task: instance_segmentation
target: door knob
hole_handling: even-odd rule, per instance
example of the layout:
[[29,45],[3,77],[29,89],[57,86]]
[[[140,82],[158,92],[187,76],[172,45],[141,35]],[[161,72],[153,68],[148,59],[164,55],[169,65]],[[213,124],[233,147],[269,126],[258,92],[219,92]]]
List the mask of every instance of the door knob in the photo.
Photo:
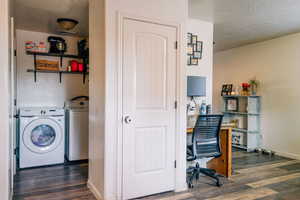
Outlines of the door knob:
[[132,122],[132,118],[131,120],[130,116],[126,116],[124,119],[125,123],[129,124],[130,123]]

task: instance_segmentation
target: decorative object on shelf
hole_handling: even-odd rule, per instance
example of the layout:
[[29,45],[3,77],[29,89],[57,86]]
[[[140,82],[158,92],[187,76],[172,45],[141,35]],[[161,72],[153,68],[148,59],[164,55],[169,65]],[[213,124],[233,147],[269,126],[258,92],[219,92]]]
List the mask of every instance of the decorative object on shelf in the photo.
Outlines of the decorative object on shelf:
[[212,105],[208,104],[206,107],[206,113],[207,115],[212,114]]
[[256,78],[255,76],[254,78],[249,81],[250,87],[251,95],[255,95],[253,96],[257,95],[257,90],[259,86],[259,82]]
[[48,39],[49,44],[50,42],[50,46],[49,53],[64,54],[67,50],[67,45],[64,39],[60,37],[53,36],[49,36]]
[[74,60],[71,60],[70,63],[71,67],[71,71],[74,72],[78,71],[78,65],[79,65],[78,61]]
[[58,61],[42,60],[37,59],[36,62],[36,70],[42,70],[57,71],[59,70],[59,66]]
[[244,96],[248,96],[251,94],[249,92],[250,84],[246,83],[242,83],[242,88],[241,95]]
[[187,36],[187,65],[198,65],[199,61],[200,60],[202,59],[202,55],[203,43],[202,41],[198,41],[198,36],[191,33],[188,33]]
[[233,84],[226,84],[222,85],[222,87],[221,96],[231,95],[233,87]]
[[[83,72],[87,72],[88,71],[89,59],[89,48],[88,43],[89,45],[88,39],[85,39],[78,41],[78,45],[77,43],[78,49],[78,55],[83,58],[83,66],[82,70]],[[81,70],[81,68],[79,65],[79,70]]]
[[229,123],[233,124],[232,128],[238,128],[239,119],[238,121],[238,119],[234,119],[229,121],[231,122]]
[[238,98],[226,98],[226,111],[228,111],[237,112],[238,110]]
[[200,108],[200,113],[199,111],[200,115],[206,115],[207,113],[206,107],[207,109],[205,101],[202,101]]
[[25,49],[26,51],[37,52],[46,53],[47,51],[46,46],[44,42],[39,42],[38,44],[32,41],[26,41],[25,44]]
[[230,95],[233,96],[238,95],[238,91],[237,87],[233,86],[232,89],[232,90]]
[[25,44],[25,50],[28,51],[33,51],[36,49],[33,49],[37,46],[36,45],[33,41],[26,41]]
[[77,44],[78,50],[78,55],[81,57],[87,57],[89,56],[89,52],[88,41],[87,39],[82,39],[84,40],[79,40]]
[[78,70],[79,72],[83,72],[84,71],[84,67],[83,63],[78,63]]

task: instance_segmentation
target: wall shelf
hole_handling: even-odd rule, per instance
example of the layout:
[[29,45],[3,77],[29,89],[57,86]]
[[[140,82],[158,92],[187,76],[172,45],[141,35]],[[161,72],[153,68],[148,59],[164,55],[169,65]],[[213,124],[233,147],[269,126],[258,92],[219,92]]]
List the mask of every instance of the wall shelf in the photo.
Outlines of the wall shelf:
[[236,128],[232,128],[233,131],[244,133],[251,133],[252,134],[259,133],[259,131],[250,131],[246,129]]
[[224,95],[223,98],[258,98],[261,96],[253,95],[245,96],[243,95]]
[[[64,71],[60,71],[44,70],[40,70],[28,69],[27,72],[36,73],[34,74],[39,73],[46,73],[59,74],[60,82],[61,84],[62,74],[74,74],[85,75],[83,76],[90,74],[87,72],[74,72]],[[35,78],[35,83],[36,81],[36,76]],[[82,83],[85,83],[85,79],[84,82]]]
[[232,147],[238,148],[241,149],[247,150],[247,147],[243,145],[233,144],[232,143]]
[[27,55],[45,56],[56,57],[69,58],[82,59],[84,58],[77,55],[68,54],[64,54],[48,53],[40,52],[26,51]]
[[237,115],[261,115],[258,113],[254,113],[240,112],[225,111],[222,113],[226,114]]
[[76,72],[60,71],[42,70],[37,70],[37,56],[45,56],[56,57],[60,58],[59,66],[62,68],[63,62],[63,58],[67,58],[82,59],[86,70],[87,66],[87,59],[86,57],[82,57],[77,55],[67,54],[46,53],[40,52],[26,51],[27,55],[33,55],[34,59],[34,69],[28,69],[27,72],[31,72],[34,73],[34,82],[36,82],[37,78],[37,73],[55,73],[59,74],[59,79],[61,84],[62,78],[62,74],[82,74],[83,78],[83,84],[84,84],[86,79],[86,75],[89,73],[85,71],[83,72]]

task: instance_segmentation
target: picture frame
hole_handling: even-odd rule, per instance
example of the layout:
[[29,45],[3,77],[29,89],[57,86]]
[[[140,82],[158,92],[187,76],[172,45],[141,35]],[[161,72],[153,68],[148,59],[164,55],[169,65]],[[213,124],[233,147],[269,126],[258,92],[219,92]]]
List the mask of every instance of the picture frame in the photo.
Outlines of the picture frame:
[[194,45],[190,44],[188,44],[187,49],[187,55],[193,55],[193,54],[194,50],[193,52]]
[[197,51],[197,45],[195,44],[193,44],[193,52]]
[[191,56],[188,55],[187,58],[187,64],[190,65],[191,65]]
[[201,41],[197,41],[197,43],[196,48],[197,46],[196,51],[201,52],[202,52],[203,46],[203,42]]
[[191,57],[191,65],[198,65],[198,59],[193,57]]
[[227,94],[225,95],[231,95],[232,89],[233,89],[233,85],[231,84],[227,84]]
[[195,51],[193,57],[199,59],[203,58],[202,57],[202,52]]
[[192,35],[192,44],[195,44],[196,46],[198,39],[197,35]]
[[227,95],[227,85],[225,84],[226,85],[222,85],[221,96],[223,96]]
[[198,41],[198,36],[191,33],[187,33],[187,65],[197,65],[199,64],[199,60],[203,59],[202,58],[203,45],[203,41]]
[[192,44],[192,33],[188,33],[187,36],[187,44]]
[[230,98],[226,99],[226,111],[228,111],[237,112],[238,110],[238,105],[239,107],[238,102],[238,98]]
[[231,84],[224,84],[223,86],[222,84],[221,96],[223,96],[230,95],[232,91],[233,87],[233,85]]

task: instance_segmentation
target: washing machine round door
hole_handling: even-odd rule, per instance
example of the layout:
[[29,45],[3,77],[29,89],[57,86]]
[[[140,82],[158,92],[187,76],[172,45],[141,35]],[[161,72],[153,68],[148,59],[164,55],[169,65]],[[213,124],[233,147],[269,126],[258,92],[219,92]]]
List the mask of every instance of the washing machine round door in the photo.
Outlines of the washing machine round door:
[[48,118],[40,118],[33,121],[25,127],[23,134],[23,140],[24,144],[30,151],[41,154],[47,153],[52,151],[56,149],[61,143],[63,139],[63,131],[59,124],[53,120]]

